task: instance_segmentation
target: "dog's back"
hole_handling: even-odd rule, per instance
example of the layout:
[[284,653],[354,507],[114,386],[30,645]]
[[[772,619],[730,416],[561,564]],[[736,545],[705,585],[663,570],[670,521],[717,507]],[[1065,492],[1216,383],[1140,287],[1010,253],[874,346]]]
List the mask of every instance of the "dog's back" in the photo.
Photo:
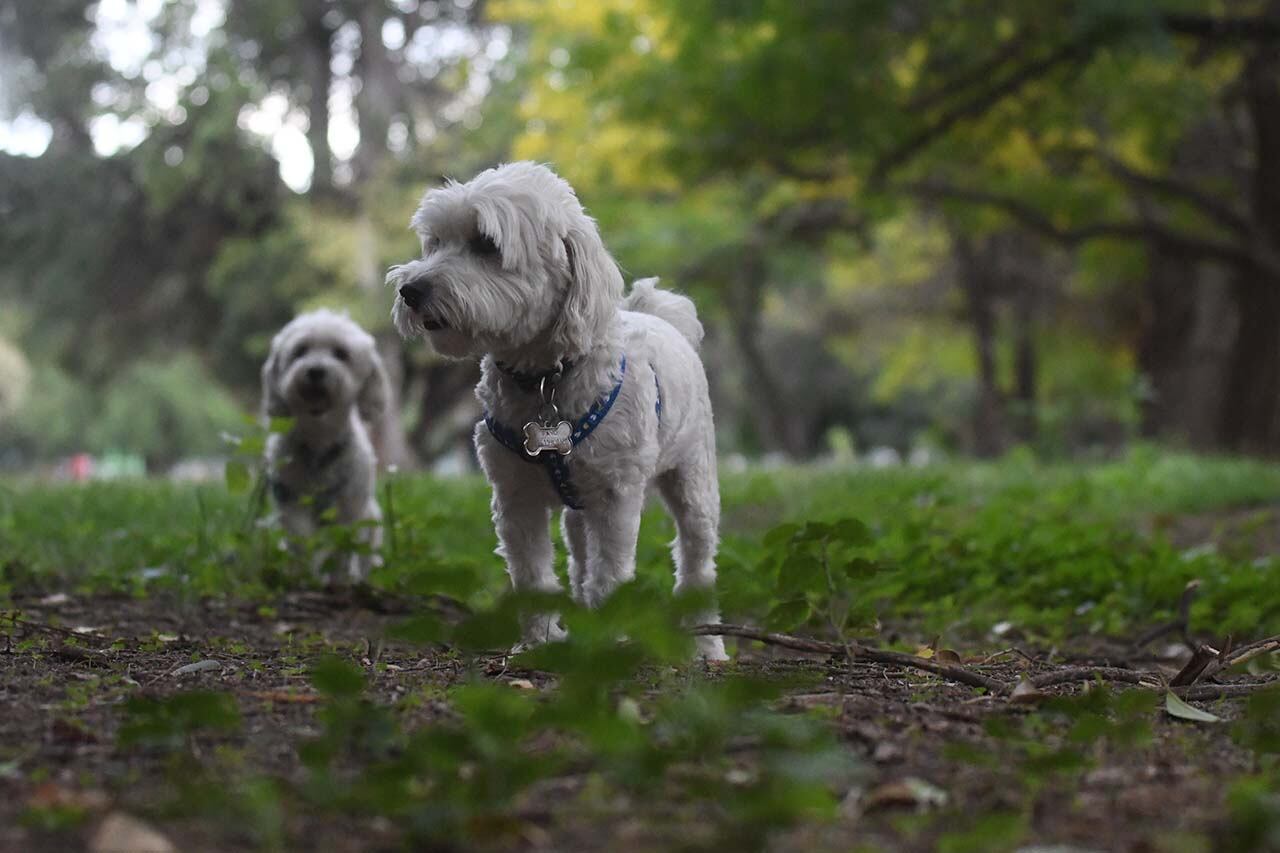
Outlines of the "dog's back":
[[695,305],[689,298],[671,291],[657,288],[659,279],[655,277],[635,281],[622,304],[623,310],[653,315],[672,325],[697,351],[704,336],[704,329],[698,318]]

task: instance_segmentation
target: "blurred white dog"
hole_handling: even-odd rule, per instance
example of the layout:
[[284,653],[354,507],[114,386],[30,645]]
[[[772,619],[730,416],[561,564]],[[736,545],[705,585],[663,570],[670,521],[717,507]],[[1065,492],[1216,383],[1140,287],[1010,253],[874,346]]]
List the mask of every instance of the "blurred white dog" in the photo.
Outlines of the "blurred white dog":
[[[679,529],[673,548],[677,591],[714,588],[719,502],[713,422],[706,378],[697,350],[704,332],[690,299],[655,288],[656,278],[636,282],[624,301],[622,276],[568,183],[540,164],[521,162],[486,170],[464,185],[454,182],[427,192],[411,222],[421,239],[423,258],[390,269],[387,280],[398,291],[392,317],[403,336],[425,335],[436,350],[450,357],[482,357],[482,377],[476,392],[487,414],[474,433],[478,456],[493,489],[492,516],[514,587],[527,590],[558,591],[548,521],[554,506],[564,505],[561,528],[569,551],[569,576],[574,599],[593,607],[634,576],[638,527],[648,485],[655,482]],[[536,642],[564,636],[555,616],[546,615],[527,621],[525,639]],[[698,654],[718,661],[727,658],[720,637],[698,637]]]
[[[355,553],[342,557],[343,566],[330,572],[331,582],[361,582],[376,562],[382,538],[381,513],[375,494],[376,458],[369,431],[379,422],[388,400],[388,380],[373,338],[348,317],[323,309],[297,316],[276,334],[262,369],[263,411],[267,418],[287,417],[293,420],[287,432],[270,434],[266,448],[268,480],[279,521],[291,538],[304,539],[315,534],[322,525],[366,523],[357,530],[356,538],[367,545],[369,553]],[[317,565],[323,564],[329,555],[317,554]]]

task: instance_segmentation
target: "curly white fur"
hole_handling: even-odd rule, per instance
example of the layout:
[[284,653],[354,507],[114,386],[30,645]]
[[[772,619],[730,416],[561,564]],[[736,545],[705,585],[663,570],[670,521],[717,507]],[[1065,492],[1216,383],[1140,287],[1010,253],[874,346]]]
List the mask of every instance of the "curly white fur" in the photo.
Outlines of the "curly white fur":
[[[719,505],[713,421],[705,373],[696,350],[703,332],[690,299],[655,288],[656,278],[637,282],[625,301],[621,274],[569,184],[542,165],[520,161],[483,172],[466,184],[453,182],[427,193],[411,222],[421,239],[423,258],[392,268],[386,280],[399,291],[391,316],[404,336],[425,335],[436,350],[448,356],[483,358],[477,397],[495,420],[518,427],[537,416],[540,400],[536,392],[522,387],[498,365],[538,374],[565,360],[574,362],[558,385],[556,402],[571,421],[614,386],[622,356],[628,361],[618,400],[600,426],[566,460],[582,510],[564,509],[560,526],[569,551],[569,581],[575,599],[593,607],[634,576],[637,535],[647,487],[654,483],[675,519],[679,535],[673,544],[677,590],[714,588]],[[513,585],[518,589],[558,591],[548,521],[561,502],[544,469],[517,456],[478,424],[475,434],[478,457],[493,488],[492,515]],[[534,619],[525,632],[532,641],[563,636],[554,616]],[[726,657],[719,637],[699,637],[698,654],[718,661]]]
[[[288,417],[293,421],[287,432],[270,434],[266,448],[267,472],[278,520],[290,536],[301,540],[311,536],[324,524],[362,524],[357,534],[371,553],[354,553],[343,558],[343,567],[330,575],[333,582],[362,581],[376,561],[382,538],[381,513],[375,494],[376,460],[369,425],[379,423],[388,399],[388,380],[373,338],[348,317],[325,309],[297,316],[276,334],[262,369],[263,413],[266,418]],[[317,554],[317,564],[324,563],[328,555]]]

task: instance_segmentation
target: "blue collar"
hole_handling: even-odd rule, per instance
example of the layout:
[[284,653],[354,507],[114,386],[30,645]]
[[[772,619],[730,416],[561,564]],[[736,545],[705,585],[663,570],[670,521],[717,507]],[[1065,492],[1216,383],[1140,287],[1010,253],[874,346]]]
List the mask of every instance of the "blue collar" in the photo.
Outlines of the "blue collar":
[[[525,451],[521,434],[514,429],[497,421],[487,411],[484,416],[486,426],[494,438],[524,461],[546,467],[554,487],[565,506],[574,509],[583,509],[571,482],[566,458],[557,453],[546,453],[530,457]],[[596,400],[586,414],[579,418],[574,425],[570,440],[574,448],[592,434],[605,419],[620,393],[625,379],[627,361],[624,354],[619,365],[617,381],[609,393]]]

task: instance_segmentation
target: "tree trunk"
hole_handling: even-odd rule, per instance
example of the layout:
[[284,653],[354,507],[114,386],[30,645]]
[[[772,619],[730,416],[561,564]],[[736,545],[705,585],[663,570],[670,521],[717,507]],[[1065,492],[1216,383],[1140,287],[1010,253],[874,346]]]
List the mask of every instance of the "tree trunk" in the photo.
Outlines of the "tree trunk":
[[308,41],[308,49],[306,53],[308,97],[308,123],[307,140],[312,153],[314,164],[309,194],[313,198],[321,198],[331,193],[333,186],[333,172],[332,153],[328,138],[330,119],[329,99],[331,82],[332,32],[321,15],[307,20],[305,33]]
[[380,426],[379,458],[383,466],[392,465],[405,470],[417,468],[420,462],[406,439],[402,416],[403,408],[402,394],[405,384],[401,341],[396,337],[389,337],[376,342],[388,375],[389,395],[383,421]]
[[387,152],[387,139],[391,121],[398,108],[402,86],[399,81],[394,64],[382,40],[382,27],[386,17],[386,11],[383,3],[364,3],[359,6],[357,21],[361,35],[361,44],[356,66],[360,79],[360,86],[355,99],[361,141],[354,155],[354,172],[357,185],[363,185],[375,175]]
[[1244,272],[1236,280],[1234,290],[1240,313],[1238,332],[1231,353],[1222,418],[1224,442],[1228,448],[1248,453],[1273,454],[1280,448],[1280,405],[1280,283],[1260,274],[1250,276]]
[[441,434],[446,422],[461,402],[472,396],[471,392],[479,380],[478,366],[474,361],[460,362],[442,360],[429,366],[419,374],[423,381],[421,387],[415,387],[415,393],[419,400],[417,421],[408,436],[408,441],[421,460],[430,461],[449,449],[450,437],[441,440]]
[[1191,265],[1184,259],[1152,252],[1144,293],[1137,358],[1139,369],[1149,388],[1141,401],[1141,434],[1148,438],[1180,441],[1195,449],[1219,449],[1226,445],[1222,413],[1228,365],[1238,333],[1238,312],[1227,270],[1211,264]]
[[[1238,273],[1234,289],[1240,310],[1240,322],[1230,362],[1223,413],[1223,432],[1229,447],[1240,451],[1271,454],[1280,449],[1280,333],[1280,282],[1262,271],[1245,268]],[[1247,62],[1244,77],[1245,101],[1251,127],[1256,165],[1253,174],[1252,207],[1260,238],[1280,250],[1280,54],[1272,44],[1259,45]],[[1270,3],[1268,15],[1280,16],[1280,2]]]
[[968,316],[972,333],[978,372],[978,391],[974,402],[972,450],[977,457],[986,458],[998,456],[1006,447],[1003,404],[998,382],[996,355],[996,320],[993,290],[988,277],[990,273],[974,248],[972,241],[966,236],[957,235],[954,239],[954,249],[958,264],[958,278],[965,296]]
[[743,361],[747,397],[762,445],[767,450],[781,450],[796,459],[806,454],[803,426],[790,417],[786,398],[761,346],[761,319],[766,272],[764,259],[758,249],[745,248],[743,252],[738,274],[727,304],[735,344]]
[[1014,299],[1015,350],[1014,357],[1014,430],[1019,440],[1025,442],[1034,441],[1037,433],[1037,354],[1035,342],[1036,306],[1036,295],[1032,281],[1027,280],[1018,281]]

